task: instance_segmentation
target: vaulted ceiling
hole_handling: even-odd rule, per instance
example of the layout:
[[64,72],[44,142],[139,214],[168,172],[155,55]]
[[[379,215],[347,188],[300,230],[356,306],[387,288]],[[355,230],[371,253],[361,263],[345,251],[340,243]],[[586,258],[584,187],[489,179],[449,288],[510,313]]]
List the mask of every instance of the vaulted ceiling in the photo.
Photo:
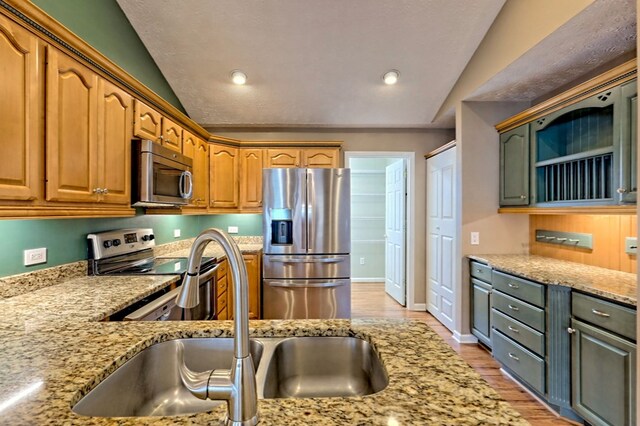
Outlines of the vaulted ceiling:
[[[506,0],[242,0],[117,0],[191,118],[204,126],[317,127],[354,127],[417,128],[434,126],[431,121]],[[394,86],[386,86],[382,80],[383,74],[392,68],[400,71],[400,81]],[[231,83],[230,72],[240,68],[248,77],[247,84],[241,87]]]

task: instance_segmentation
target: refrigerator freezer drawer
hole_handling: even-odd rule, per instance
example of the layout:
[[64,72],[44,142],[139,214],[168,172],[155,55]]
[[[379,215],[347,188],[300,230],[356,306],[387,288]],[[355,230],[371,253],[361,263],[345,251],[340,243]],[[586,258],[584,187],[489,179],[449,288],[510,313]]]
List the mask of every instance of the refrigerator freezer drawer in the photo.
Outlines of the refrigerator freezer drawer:
[[263,255],[263,277],[268,278],[292,279],[303,278],[350,278],[350,255]]
[[264,279],[263,284],[263,314],[265,319],[317,319],[340,318],[350,318],[351,312],[351,284],[349,279],[332,280],[328,279],[320,279],[300,280]]

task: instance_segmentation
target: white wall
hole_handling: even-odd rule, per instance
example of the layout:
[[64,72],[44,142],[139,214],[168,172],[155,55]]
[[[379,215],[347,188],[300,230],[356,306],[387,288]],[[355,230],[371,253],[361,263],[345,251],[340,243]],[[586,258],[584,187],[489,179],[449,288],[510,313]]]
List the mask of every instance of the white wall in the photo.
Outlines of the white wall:
[[414,152],[416,156],[415,169],[416,188],[414,198],[415,202],[414,213],[416,220],[415,237],[413,246],[407,249],[415,251],[416,261],[414,275],[414,303],[426,303],[426,253],[425,249],[426,239],[426,200],[425,179],[426,161],[423,156],[429,152],[453,139],[454,134],[452,130],[433,129],[399,130],[368,130],[294,129],[241,129],[232,129],[216,128],[208,130],[215,134],[244,140],[257,140],[284,141],[289,140],[302,141],[306,140],[343,141],[343,151],[383,151]]
[[[468,260],[464,257],[470,254],[528,253],[528,215],[508,214],[498,214],[499,202],[499,135],[495,128],[495,124],[510,116],[527,108],[529,104],[517,103],[477,102],[461,102],[456,109],[456,127],[458,180],[459,248],[458,280],[456,284],[459,310],[455,323],[455,331],[462,335],[469,333],[469,306],[470,294],[468,274]],[[480,245],[470,245],[470,235],[471,231],[480,232]]]

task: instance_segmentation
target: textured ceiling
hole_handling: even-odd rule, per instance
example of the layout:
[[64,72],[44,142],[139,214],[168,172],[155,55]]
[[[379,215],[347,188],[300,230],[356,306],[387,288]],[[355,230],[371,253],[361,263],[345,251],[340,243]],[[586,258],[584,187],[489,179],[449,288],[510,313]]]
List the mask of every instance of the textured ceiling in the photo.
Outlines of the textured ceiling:
[[[506,0],[242,0],[118,0],[118,2],[192,119],[205,126],[314,127],[362,127],[407,128],[436,127],[431,121]],[[247,86],[234,86],[228,77],[233,69],[241,69],[249,77]],[[397,86],[384,86],[381,77],[389,69],[399,69],[401,76]]]
[[468,99],[480,101],[531,101],[571,82],[593,70],[625,54],[636,50],[636,0],[597,0],[580,13],[543,40],[475,91]]

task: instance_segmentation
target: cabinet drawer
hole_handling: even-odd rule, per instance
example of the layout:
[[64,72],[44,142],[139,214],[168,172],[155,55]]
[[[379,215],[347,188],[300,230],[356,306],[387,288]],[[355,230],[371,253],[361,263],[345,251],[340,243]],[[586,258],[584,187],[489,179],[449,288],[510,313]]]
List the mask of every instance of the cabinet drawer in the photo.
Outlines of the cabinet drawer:
[[487,282],[491,282],[491,268],[488,266],[471,260],[470,265],[470,276],[483,280]]
[[216,296],[219,296],[223,294],[227,291],[227,280],[225,276],[224,278],[220,279],[217,280],[216,287]]
[[226,308],[221,311],[218,312],[216,318],[218,320],[227,320],[228,318],[228,313]]
[[572,315],[577,318],[581,319],[610,331],[626,337],[636,342],[636,311],[617,304],[596,298],[579,293],[572,292]]
[[492,304],[494,308],[510,316],[539,331],[544,333],[545,329],[545,311],[541,309],[522,301],[509,296],[498,291],[493,291]]
[[216,312],[218,313],[222,311],[222,310],[226,310],[227,304],[227,295],[225,292],[225,294],[218,296],[216,302]]
[[545,352],[545,335],[522,323],[492,308],[491,317],[491,323],[493,328],[501,332],[505,335],[511,338],[525,347],[539,355],[544,356]]
[[218,279],[219,279],[226,276],[227,275],[227,271],[228,263],[226,259],[220,263],[218,268],[217,275]]
[[493,356],[496,359],[519,377],[519,378],[543,395],[545,391],[545,364],[544,360],[508,338],[498,331],[494,330],[493,337]]
[[542,308],[545,306],[545,286],[543,285],[496,271],[493,271],[491,280],[494,288],[517,298],[525,301]]

